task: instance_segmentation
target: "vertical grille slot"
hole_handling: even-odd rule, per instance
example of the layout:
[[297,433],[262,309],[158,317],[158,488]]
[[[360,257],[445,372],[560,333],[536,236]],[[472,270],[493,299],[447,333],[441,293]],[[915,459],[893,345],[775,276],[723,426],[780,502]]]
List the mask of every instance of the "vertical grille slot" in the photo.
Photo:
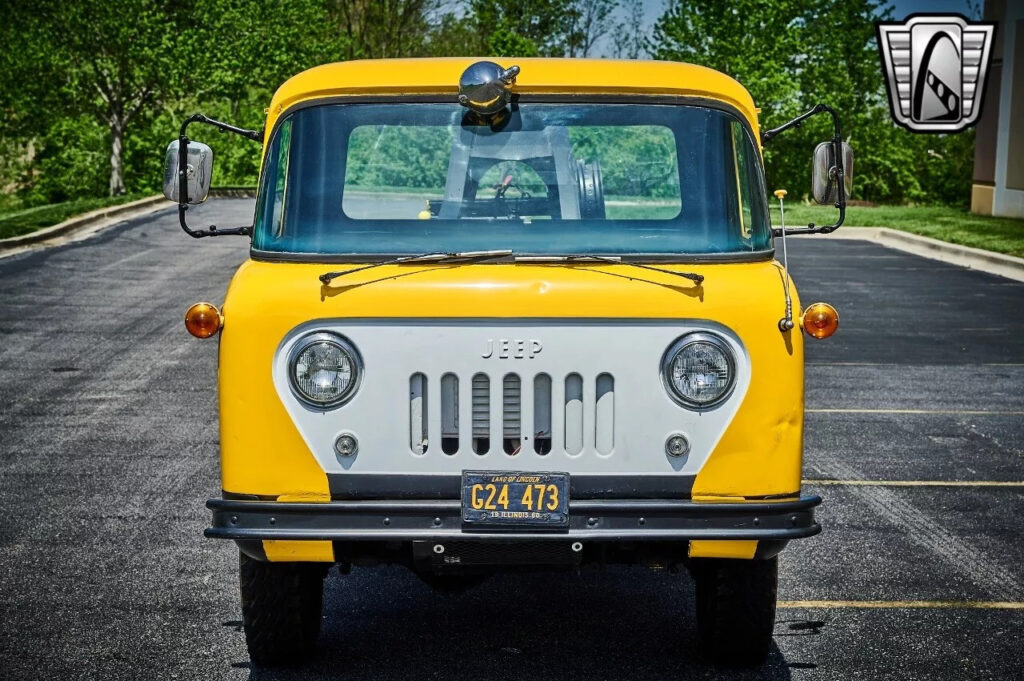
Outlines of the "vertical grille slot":
[[459,379],[455,374],[447,373],[441,377],[441,403],[440,407],[441,421],[441,449],[446,454],[455,454],[459,447],[459,425],[458,416],[459,410],[458,405]]
[[411,451],[416,454],[421,455],[426,453],[428,448],[427,421],[427,377],[421,373],[411,375],[409,388],[410,402],[410,420],[409,427]]
[[614,446],[614,379],[609,373],[601,373],[596,380],[595,423],[595,447],[600,454],[610,454]]
[[521,416],[521,380],[517,374],[505,374],[503,381],[503,409],[502,413],[503,449],[506,454],[514,455],[519,453],[522,441]]
[[534,439],[533,446],[536,453],[543,455],[548,454],[552,447],[551,380],[549,375],[542,373],[536,376],[534,380],[534,410],[533,431]]
[[472,377],[472,429],[473,451],[479,455],[486,454],[490,447],[490,381],[487,375],[479,373]]
[[582,377],[578,374],[574,373],[568,375],[565,380],[565,401],[564,405],[565,441],[566,452],[571,455],[577,455],[581,453],[583,448],[583,384]]

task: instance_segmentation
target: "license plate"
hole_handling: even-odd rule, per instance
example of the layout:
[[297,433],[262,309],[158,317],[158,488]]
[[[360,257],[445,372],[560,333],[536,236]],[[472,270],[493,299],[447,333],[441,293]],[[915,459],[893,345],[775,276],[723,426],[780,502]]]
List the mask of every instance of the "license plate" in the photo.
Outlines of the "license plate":
[[565,473],[551,473],[476,471],[464,471],[462,477],[462,513],[465,524],[484,525],[565,527],[568,523],[569,474]]

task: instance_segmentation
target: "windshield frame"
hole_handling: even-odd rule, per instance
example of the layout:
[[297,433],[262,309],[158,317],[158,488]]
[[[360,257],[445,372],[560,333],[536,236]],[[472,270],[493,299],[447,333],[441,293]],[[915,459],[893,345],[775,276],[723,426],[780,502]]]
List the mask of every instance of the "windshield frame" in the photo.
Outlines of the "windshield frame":
[[[768,230],[768,248],[756,251],[742,251],[719,253],[698,253],[614,254],[624,262],[679,263],[730,263],[768,261],[774,258],[774,238],[766,186],[763,153],[747,117],[737,108],[723,101],[701,96],[667,95],[541,94],[521,93],[512,96],[515,103],[595,104],[634,104],[690,106],[720,111],[730,116],[742,126],[755,152],[758,189],[764,198],[764,220]],[[255,226],[260,205],[269,184],[263,182],[272,147],[281,128],[296,111],[331,104],[452,104],[452,96],[442,94],[399,96],[363,95],[341,95],[313,98],[296,103],[279,113],[264,145],[259,175],[253,221]],[[250,258],[258,261],[312,263],[370,263],[411,255],[408,253],[323,253],[258,250],[250,245]],[[506,264],[515,261],[515,257],[537,255],[523,252],[479,264]],[[559,257],[559,254],[543,253],[548,257]],[[560,254],[568,256],[580,254]]]

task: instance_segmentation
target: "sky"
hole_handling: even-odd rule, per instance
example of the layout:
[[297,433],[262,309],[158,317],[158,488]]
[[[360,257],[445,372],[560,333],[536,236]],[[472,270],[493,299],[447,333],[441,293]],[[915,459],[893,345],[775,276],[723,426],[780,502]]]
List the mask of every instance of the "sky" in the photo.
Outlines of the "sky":
[[894,19],[899,20],[913,13],[950,13],[961,14],[971,19],[972,6],[977,5],[979,12],[984,2],[980,0],[975,4],[966,0],[898,0],[894,4]]

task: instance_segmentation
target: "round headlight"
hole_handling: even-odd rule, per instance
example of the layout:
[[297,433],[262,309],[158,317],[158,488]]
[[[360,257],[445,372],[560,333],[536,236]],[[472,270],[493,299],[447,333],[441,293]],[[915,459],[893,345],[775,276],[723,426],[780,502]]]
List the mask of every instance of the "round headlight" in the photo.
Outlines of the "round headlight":
[[338,406],[352,396],[358,386],[362,368],[358,354],[353,346],[343,338],[332,333],[320,332],[303,337],[295,344],[289,356],[289,379],[294,392],[298,398],[311,406],[321,408]]
[[727,397],[734,383],[735,365],[732,351],[724,340],[715,335],[704,333],[693,333],[679,339],[670,347],[663,360],[662,374],[670,395],[682,405],[697,408],[705,408],[715,405]]

